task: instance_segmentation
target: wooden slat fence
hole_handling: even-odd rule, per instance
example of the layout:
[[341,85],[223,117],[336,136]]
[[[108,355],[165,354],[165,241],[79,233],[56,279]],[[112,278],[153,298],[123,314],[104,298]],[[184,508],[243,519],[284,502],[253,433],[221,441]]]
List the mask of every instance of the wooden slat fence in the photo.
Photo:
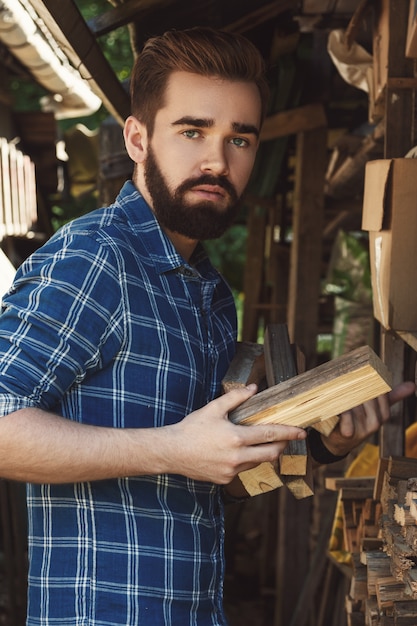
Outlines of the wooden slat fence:
[[7,236],[25,236],[31,231],[37,221],[37,212],[35,167],[29,156],[20,151],[15,145],[0,137],[0,242]]

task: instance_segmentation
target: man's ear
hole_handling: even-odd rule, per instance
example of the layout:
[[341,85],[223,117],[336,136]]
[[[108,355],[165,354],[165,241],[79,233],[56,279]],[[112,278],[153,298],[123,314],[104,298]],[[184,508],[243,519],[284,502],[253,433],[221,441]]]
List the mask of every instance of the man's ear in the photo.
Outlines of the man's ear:
[[133,116],[130,116],[125,120],[124,131],[123,130],[126,149],[131,159],[136,163],[141,163],[146,159],[148,142],[147,131],[146,126]]

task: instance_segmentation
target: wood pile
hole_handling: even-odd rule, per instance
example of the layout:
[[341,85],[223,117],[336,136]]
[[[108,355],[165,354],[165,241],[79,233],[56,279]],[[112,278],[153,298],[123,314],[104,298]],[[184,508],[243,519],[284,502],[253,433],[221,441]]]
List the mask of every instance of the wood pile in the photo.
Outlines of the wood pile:
[[[237,424],[286,424],[306,428],[310,426],[325,435],[329,434],[338,422],[340,413],[390,390],[391,375],[383,363],[370,347],[364,346],[308,371],[304,371],[303,355],[290,341],[286,324],[269,324],[266,330],[263,346],[248,342],[238,344],[236,354],[222,382],[224,392],[236,387],[255,382],[261,390],[229,414],[229,419]],[[269,463],[263,463],[257,467],[241,472],[239,477],[248,494],[253,496],[270,491],[285,485],[298,500],[314,494],[313,463],[305,441],[291,441],[280,459],[279,467]]]
[[417,622],[417,460],[404,457],[391,457],[387,459],[380,459],[377,477],[326,479],[326,487],[338,491],[344,513],[344,542],[346,550],[352,553],[352,575],[349,593],[346,598],[347,626],[416,626]]

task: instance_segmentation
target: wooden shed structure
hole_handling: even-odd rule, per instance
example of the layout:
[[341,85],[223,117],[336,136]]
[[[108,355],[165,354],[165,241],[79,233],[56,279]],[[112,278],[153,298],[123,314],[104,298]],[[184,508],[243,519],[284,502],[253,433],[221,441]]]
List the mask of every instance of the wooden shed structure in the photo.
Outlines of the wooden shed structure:
[[[303,351],[307,370],[334,355],[318,350],[320,337],[334,335],[338,304],[333,291],[322,288],[335,266],[339,233],[354,233],[367,242],[368,234],[362,228],[366,164],[371,161],[413,158],[416,141],[416,108],[417,8],[414,0],[153,0],[111,0],[101,14],[87,23],[75,0],[0,0],[0,197],[0,250],[14,266],[52,233],[47,199],[59,189],[59,169],[56,154],[56,119],[60,116],[92,113],[102,103],[113,120],[112,140],[119,150],[123,120],[129,115],[129,96],[102,51],[101,41],[116,28],[128,27],[134,55],[139,54],[145,39],[168,29],[204,25],[244,34],[259,47],[267,64],[272,96],[269,112],[262,133],[258,161],[245,198],[245,210],[240,219],[247,228],[247,244],[243,283],[242,343],[257,343],[269,326],[287,325],[290,341]],[[228,515],[228,568],[225,595],[231,626],[318,626],[401,625],[417,623],[417,537],[412,509],[417,463],[406,449],[405,431],[415,420],[415,399],[393,408],[391,422],[382,428],[379,439],[371,442],[376,467],[355,480],[346,477],[347,461],[316,472],[314,497],[297,499],[284,487],[230,508]],[[3,483],[0,488],[3,539],[4,623],[13,626],[24,624],[25,548],[19,488]],[[360,341],[370,343],[398,381],[415,378],[417,326],[398,327],[375,317],[372,298],[360,312],[356,327]],[[16,113],[5,85],[10,75],[29,74],[50,93],[48,112]],[[328,546],[337,528],[334,514],[341,510],[344,558],[336,558]],[[100,195],[106,200],[127,173],[121,168],[109,169]],[[400,268],[403,290],[413,290],[417,272],[408,255]],[[36,61],[36,41],[47,41],[52,52],[49,61]],[[357,267],[347,267],[347,275],[357,273]],[[23,43],[33,51],[22,55]],[[410,207],[410,226],[416,219]],[[390,300],[391,311],[399,302]],[[22,28],[28,15],[28,31]],[[389,194],[396,184],[390,180]]]

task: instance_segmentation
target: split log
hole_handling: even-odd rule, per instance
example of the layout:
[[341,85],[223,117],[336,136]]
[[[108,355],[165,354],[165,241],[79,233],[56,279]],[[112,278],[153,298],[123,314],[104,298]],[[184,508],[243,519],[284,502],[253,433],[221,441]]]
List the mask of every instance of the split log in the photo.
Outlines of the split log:
[[391,377],[385,365],[369,346],[364,346],[331,361],[258,393],[229,414],[230,419],[237,424],[277,423],[298,426],[304,428],[317,422],[322,421],[389,391]]
[[249,495],[254,496],[279,488],[283,486],[283,482],[273,464],[272,463],[264,462],[256,467],[239,473],[239,478]]
[[[272,324],[267,327],[264,339],[264,347],[266,376],[268,387],[272,387],[281,383],[297,375],[297,371],[293,352],[293,348],[290,343],[286,324]],[[290,441],[287,446],[280,459],[280,473],[287,475],[305,475],[307,470],[307,445],[305,440],[300,441]]]
[[[222,382],[222,386],[224,393],[234,388],[245,386],[250,383],[254,383],[261,387],[265,384],[265,364],[263,346],[259,344],[251,342],[238,342],[235,355]],[[273,463],[265,462],[256,467],[242,472],[238,476],[248,494],[252,496],[258,495],[281,487],[283,483]]]
[[[273,387],[295,377],[297,373],[295,347],[290,344],[287,326],[283,324],[272,324],[267,327],[264,340],[265,368],[268,387]],[[283,481],[296,499],[300,499],[312,496],[314,484],[312,460],[308,453],[306,440],[300,441],[290,441],[280,458],[280,474]],[[300,364],[301,357],[297,360]]]

